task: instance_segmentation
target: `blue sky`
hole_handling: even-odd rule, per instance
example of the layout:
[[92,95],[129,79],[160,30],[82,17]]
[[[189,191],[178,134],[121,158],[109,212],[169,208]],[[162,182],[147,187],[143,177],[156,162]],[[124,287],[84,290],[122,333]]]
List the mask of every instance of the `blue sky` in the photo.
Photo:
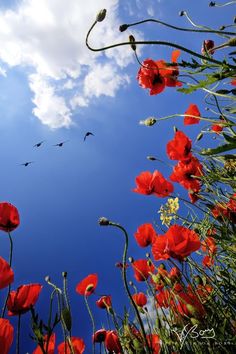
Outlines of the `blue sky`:
[[[200,52],[203,39],[216,38],[171,31],[159,26],[146,25],[120,35],[118,28],[120,24],[148,17],[153,17],[181,26],[188,26],[186,19],[177,15],[180,10],[188,10],[194,20],[216,28],[233,20],[230,9],[209,9],[207,1],[145,1],[134,1],[102,0],[85,2],[76,0],[4,1],[0,5],[0,69],[0,103],[1,113],[0,126],[1,136],[0,147],[1,169],[0,180],[2,201],[8,201],[17,206],[21,216],[21,226],[13,233],[14,245],[13,268],[15,272],[14,288],[24,283],[39,282],[45,285],[37,306],[43,318],[47,312],[48,297],[49,293],[44,277],[48,274],[59,286],[62,271],[68,271],[71,300],[74,316],[73,335],[83,337],[89,344],[91,329],[88,315],[81,299],[75,292],[75,284],[90,273],[98,273],[99,279],[97,294],[112,294],[114,307],[122,313],[124,294],[119,270],[113,265],[122,258],[123,236],[115,229],[98,227],[98,217],[105,216],[124,225],[130,234],[130,254],[135,258],[144,257],[145,251],[137,249],[133,236],[138,226],[146,222],[160,221],[157,212],[164,200],[142,196],[131,192],[135,185],[135,178],[141,171],[159,169],[167,178],[172,170],[161,163],[148,161],[146,156],[151,154],[166,161],[165,145],[173,136],[173,124],[185,131],[194,140],[200,130],[200,126],[183,128],[182,118],[157,124],[152,129],[139,125],[139,121],[150,116],[162,116],[175,113],[183,113],[190,103],[200,103],[203,96],[197,93],[187,97],[168,87],[161,95],[150,97],[147,91],[139,87],[136,78],[139,67],[128,47],[97,55],[88,51],[84,44],[86,31],[101,8],[108,8],[107,19],[95,28],[92,42],[98,46],[126,39],[131,32],[138,38],[172,40]],[[152,46],[140,49],[140,59],[148,58],[169,60],[172,52],[169,48]],[[25,315],[23,320],[22,341],[22,353],[32,352],[34,345],[28,338],[28,325],[29,315]],[[8,239],[2,232],[0,243],[2,257],[8,257]],[[94,307],[98,329],[104,320],[102,312]],[[95,133],[84,142],[83,137],[88,130]],[[34,144],[42,140],[46,140],[40,148],[33,148]],[[61,149],[52,145],[68,140]],[[35,161],[27,167],[19,165],[27,161]],[[183,193],[182,189],[176,186],[175,191]],[[222,11],[226,22],[222,22]],[[216,43],[221,43],[221,39],[216,39]],[[97,296],[90,299],[93,303]],[[181,58],[187,58],[185,53]]]

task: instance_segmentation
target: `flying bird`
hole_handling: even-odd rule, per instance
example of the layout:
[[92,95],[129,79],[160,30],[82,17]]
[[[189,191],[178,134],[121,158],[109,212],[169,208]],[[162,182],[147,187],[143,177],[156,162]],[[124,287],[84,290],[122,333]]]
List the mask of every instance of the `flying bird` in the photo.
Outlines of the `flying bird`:
[[52,146],[56,146],[61,147],[67,142],[68,142],[68,139],[67,141],[65,141],[58,143]]
[[42,141],[37,143],[32,147],[37,147],[37,148],[41,146],[42,145],[44,141]]
[[90,135],[94,136],[95,135],[91,132],[87,132],[84,137],[84,142],[89,135]]
[[35,161],[30,161],[20,164],[21,165],[27,167],[28,165],[33,163]]

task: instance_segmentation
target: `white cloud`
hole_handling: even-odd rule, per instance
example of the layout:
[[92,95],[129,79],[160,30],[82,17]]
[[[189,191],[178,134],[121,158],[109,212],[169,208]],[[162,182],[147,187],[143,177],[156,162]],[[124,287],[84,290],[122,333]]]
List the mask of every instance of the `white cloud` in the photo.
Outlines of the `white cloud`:
[[0,67],[0,75],[6,77],[7,76],[6,71],[4,68]]
[[[118,89],[129,82],[128,77],[124,72],[123,68],[133,61],[133,54],[129,47],[116,48],[105,52],[94,53],[88,50],[85,44],[85,39],[88,28],[93,22],[99,10],[105,7],[108,11],[106,19],[96,26],[91,36],[91,44],[98,47],[128,39],[127,34],[119,32],[118,28],[123,21],[118,18],[119,0],[77,0],[21,0],[15,9],[0,11],[0,59],[4,65],[9,67],[24,66],[29,73],[29,84],[33,94],[32,100],[35,105],[33,112],[40,121],[52,128],[69,127],[72,123],[73,110],[76,106],[85,107],[89,105],[91,97],[98,97],[102,95],[114,97]],[[143,37],[137,34],[138,39]]]

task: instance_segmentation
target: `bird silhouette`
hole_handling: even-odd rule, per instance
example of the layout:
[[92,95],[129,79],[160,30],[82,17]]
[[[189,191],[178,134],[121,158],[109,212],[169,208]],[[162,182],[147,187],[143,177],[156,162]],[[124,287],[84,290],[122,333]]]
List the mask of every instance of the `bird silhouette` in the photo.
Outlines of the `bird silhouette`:
[[41,146],[42,145],[44,141],[42,141],[37,143],[32,147],[37,147],[37,148]]
[[89,135],[90,135],[94,136],[95,135],[91,132],[87,132],[84,137],[84,142]]
[[61,147],[67,142],[68,142],[68,139],[67,141],[65,141],[58,143],[52,146],[56,146]]
[[35,161],[30,161],[20,164],[21,165],[27,167],[28,165],[33,163]]

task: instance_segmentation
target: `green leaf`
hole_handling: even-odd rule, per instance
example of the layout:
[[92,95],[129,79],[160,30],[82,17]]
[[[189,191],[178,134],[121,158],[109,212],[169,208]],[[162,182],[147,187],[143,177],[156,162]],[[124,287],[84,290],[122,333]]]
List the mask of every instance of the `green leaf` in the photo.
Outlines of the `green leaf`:
[[226,141],[230,143],[236,143],[236,138],[234,137],[232,137],[224,133],[223,134],[223,135]]
[[227,151],[232,150],[236,148],[236,142],[232,143],[226,144],[216,147],[218,148],[213,148],[203,149],[200,153],[201,155],[208,156],[214,155]]
[[186,88],[180,88],[176,90],[179,92],[181,92],[187,94],[191,93],[199,89],[200,88],[204,88],[212,84],[217,81],[218,81],[218,78],[210,76],[205,80],[200,81],[197,85],[191,85],[190,87]]

